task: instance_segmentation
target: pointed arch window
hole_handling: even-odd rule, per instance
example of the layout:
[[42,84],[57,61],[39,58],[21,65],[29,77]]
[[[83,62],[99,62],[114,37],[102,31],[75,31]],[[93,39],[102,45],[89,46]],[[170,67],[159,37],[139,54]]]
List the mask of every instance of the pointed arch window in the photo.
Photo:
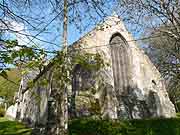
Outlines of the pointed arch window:
[[117,33],[115,34],[114,34],[110,40],[112,63],[113,72],[114,82],[115,89],[120,95],[124,92],[126,91],[129,86],[129,64],[128,51],[128,45],[126,41],[122,36],[121,34]]

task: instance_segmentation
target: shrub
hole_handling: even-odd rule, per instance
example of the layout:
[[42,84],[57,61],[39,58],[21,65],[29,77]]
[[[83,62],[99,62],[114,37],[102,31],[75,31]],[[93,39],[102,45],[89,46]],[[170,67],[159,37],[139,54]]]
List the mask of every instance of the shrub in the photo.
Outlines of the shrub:
[[4,117],[5,113],[5,109],[2,107],[0,107],[0,117]]
[[96,120],[89,118],[80,118],[82,119],[78,119],[72,120],[69,124],[69,135],[180,135],[180,120],[179,118],[165,119],[156,119],[136,120],[125,121],[119,120],[114,121],[106,120]]
[[176,112],[176,117],[179,118],[180,118],[180,112],[178,112],[177,114]]
[[[176,102],[176,109],[178,109],[178,111],[180,111],[180,102]],[[179,113],[180,113],[180,112],[179,112]]]

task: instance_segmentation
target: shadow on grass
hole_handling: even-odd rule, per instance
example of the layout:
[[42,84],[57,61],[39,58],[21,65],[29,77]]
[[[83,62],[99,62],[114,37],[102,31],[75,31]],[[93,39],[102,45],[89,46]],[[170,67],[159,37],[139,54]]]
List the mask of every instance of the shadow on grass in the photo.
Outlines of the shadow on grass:
[[22,124],[16,121],[12,121],[8,120],[5,118],[0,118],[0,135],[31,135],[31,129],[30,129],[26,127]]

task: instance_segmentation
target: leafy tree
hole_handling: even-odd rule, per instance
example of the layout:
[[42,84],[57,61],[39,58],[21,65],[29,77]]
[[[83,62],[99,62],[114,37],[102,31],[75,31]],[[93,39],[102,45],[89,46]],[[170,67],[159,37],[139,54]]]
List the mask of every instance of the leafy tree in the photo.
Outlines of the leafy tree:
[[[63,30],[59,34],[63,33],[63,43],[58,43],[59,46],[63,44],[63,50],[59,49],[53,54],[58,56],[50,62],[47,66],[43,67],[43,63],[41,59],[39,60],[39,49],[34,48],[25,46],[19,46],[20,48],[23,47],[19,52],[13,51],[13,57],[8,57],[8,53],[5,53],[6,56],[2,59],[3,66],[6,64],[14,64],[14,62],[18,61],[18,65],[28,65],[28,67],[34,68],[33,66],[35,65],[35,68],[40,67],[41,67],[40,73],[35,80],[32,80],[33,84],[48,70],[53,66],[57,67],[56,69],[58,73],[62,73],[57,77],[59,81],[59,93],[64,92],[60,95],[64,96],[60,99],[58,99],[60,108],[58,109],[62,111],[62,116],[58,116],[65,118],[62,120],[58,124],[58,134],[64,134],[68,133],[64,130],[63,132],[59,131],[62,127],[66,130],[68,118],[67,105],[67,88],[66,84],[68,84],[70,79],[72,70],[70,65],[74,65],[69,60],[67,52],[68,39],[67,30],[68,24],[73,24],[80,31],[82,31],[82,25],[85,19],[88,16],[88,23],[94,23],[97,18],[105,16],[104,8],[109,9],[109,7],[104,6],[109,2],[101,1],[96,1],[92,0],[88,1],[58,0],[47,0],[39,1],[35,0],[21,1],[16,1],[4,1],[0,3],[0,7],[2,10],[2,14],[9,20],[5,21],[2,19],[3,28],[2,31],[14,32],[25,35],[26,37],[31,38],[29,43],[34,43],[33,40],[35,39],[42,42],[50,44],[55,44],[48,41],[43,40],[38,37],[41,33],[46,32],[47,28],[53,21],[58,20],[58,25],[63,26]],[[35,31],[38,33],[32,36],[25,34],[10,28],[7,22],[12,20],[23,22],[24,24],[28,25],[27,28],[31,28],[31,31]],[[47,16],[53,19],[47,23],[43,23],[48,21],[43,19],[46,15],[41,16],[42,14],[35,15],[29,14],[25,14],[33,9],[37,9],[37,6],[40,11],[36,10],[39,14],[39,11],[44,13],[41,5],[50,7],[50,16]],[[3,77],[7,77],[5,70],[3,69],[1,74]],[[85,55],[85,57],[81,58],[82,62],[84,58],[87,60],[86,57],[89,58],[89,55]],[[25,61],[22,61],[22,56],[24,57]],[[37,64],[33,61],[37,59]],[[36,27],[41,26],[40,30]],[[7,61],[6,60],[7,56],[8,58]],[[75,58],[80,58],[79,56]],[[46,12],[49,10],[44,11]],[[15,45],[18,46],[18,44]]]
[[9,76],[5,79],[2,77],[0,77],[0,97],[1,95],[4,99],[5,97],[5,100],[8,105],[8,106],[12,104],[14,100],[15,91],[16,92],[17,92],[19,88],[20,73],[19,73],[17,69],[10,69],[12,70],[8,71],[7,75]]
[[177,36],[176,32],[173,31],[174,27],[165,27],[161,26],[158,31],[153,31],[151,34],[152,36],[156,35],[160,35],[160,36],[148,40],[147,44],[148,44],[147,52],[150,57],[154,63],[155,63],[162,75],[167,81],[167,85],[169,96],[171,100],[174,104],[176,106],[176,110],[179,111],[179,109],[177,105],[177,102],[179,102],[180,94],[180,42],[176,37],[172,36],[171,36],[167,33],[162,32],[160,31],[165,31],[174,32]]

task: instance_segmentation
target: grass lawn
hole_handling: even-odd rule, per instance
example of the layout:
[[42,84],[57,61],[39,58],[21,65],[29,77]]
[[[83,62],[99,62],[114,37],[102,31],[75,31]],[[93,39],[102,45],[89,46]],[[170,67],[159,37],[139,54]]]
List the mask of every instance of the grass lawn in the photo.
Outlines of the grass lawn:
[[22,124],[16,121],[11,121],[5,118],[1,117],[0,118],[0,135],[30,135],[31,133],[31,129],[27,128]]

